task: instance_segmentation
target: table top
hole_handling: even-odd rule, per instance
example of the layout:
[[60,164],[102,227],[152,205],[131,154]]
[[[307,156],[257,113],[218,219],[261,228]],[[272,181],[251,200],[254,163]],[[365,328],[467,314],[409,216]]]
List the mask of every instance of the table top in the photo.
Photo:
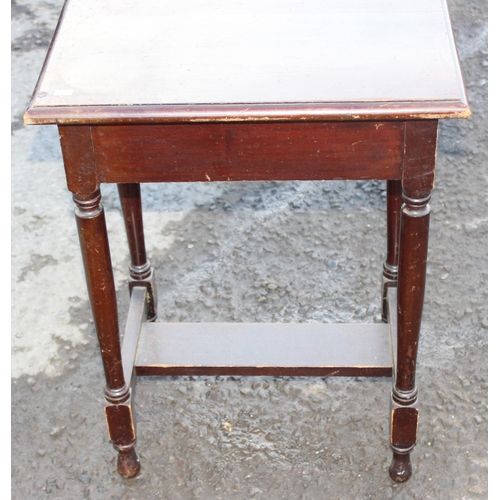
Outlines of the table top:
[[308,119],[316,120],[393,119],[424,119],[466,117],[470,114],[445,0],[179,0],[67,0],[39,80],[25,117],[25,123],[90,123]]

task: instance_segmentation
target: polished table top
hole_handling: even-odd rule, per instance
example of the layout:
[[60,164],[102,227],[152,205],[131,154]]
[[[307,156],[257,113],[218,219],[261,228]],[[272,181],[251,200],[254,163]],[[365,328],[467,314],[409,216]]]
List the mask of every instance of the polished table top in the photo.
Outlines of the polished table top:
[[98,123],[124,120],[143,121],[152,117],[158,121],[296,118],[343,119],[392,117],[399,118],[438,118],[467,116],[469,112],[445,0],[238,0],[230,2],[220,0],[68,0],[31,103],[25,118],[27,123]]

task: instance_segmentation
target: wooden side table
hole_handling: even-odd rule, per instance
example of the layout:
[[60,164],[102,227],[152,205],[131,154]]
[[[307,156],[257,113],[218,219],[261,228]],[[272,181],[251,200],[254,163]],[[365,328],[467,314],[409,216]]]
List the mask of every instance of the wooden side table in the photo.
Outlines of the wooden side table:
[[[77,222],[91,305],[106,377],[105,408],[110,438],[118,452],[118,473],[127,478],[140,473],[133,413],[133,386],[136,375],[393,376],[390,444],[394,455],[389,474],[396,481],[406,481],[411,475],[410,453],[416,444],[418,415],[415,370],[424,293],[431,190],[434,182],[438,119],[465,118],[470,115],[445,0],[370,0],[300,1],[256,0],[252,2],[132,0],[67,0],[24,121],[28,124],[58,124],[68,187],[74,195]],[[153,270],[146,256],[141,209],[140,182],[181,182],[385,179],[387,181],[387,259],[383,266],[382,323],[335,325],[311,324],[166,324],[154,322],[157,315]],[[105,219],[99,189],[100,182],[118,184],[130,249],[130,309],[123,340],[120,344],[116,297]]]

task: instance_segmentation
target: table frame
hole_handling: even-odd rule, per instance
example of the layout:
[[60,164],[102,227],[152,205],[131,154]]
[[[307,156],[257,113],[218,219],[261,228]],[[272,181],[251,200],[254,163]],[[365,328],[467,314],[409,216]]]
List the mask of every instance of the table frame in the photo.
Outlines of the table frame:
[[[118,472],[124,477],[135,477],[141,469],[135,449],[136,433],[133,413],[133,389],[136,375],[228,375],[393,376],[390,445],[394,456],[388,473],[394,481],[406,481],[411,475],[410,454],[416,444],[418,415],[415,369],[424,297],[431,194],[434,183],[438,120],[383,120],[343,121],[249,121],[174,123],[72,124],[58,125],[68,186],[74,197],[76,218],[91,306],[105,373],[105,411],[110,438],[118,452]],[[250,325],[231,325],[235,333],[234,360],[230,354],[220,361],[214,351],[191,360],[189,349],[172,362],[170,345],[161,339],[179,336],[203,342],[193,325],[176,326],[181,332],[173,331],[171,325],[153,323],[157,316],[153,268],[147,259],[142,218],[140,182],[327,180],[377,179],[387,181],[387,257],[383,267],[382,292],[382,319],[387,325],[330,325],[332,337],[348,348],[345,356],[334,356],[331,362],[315,361],[317,354],[328,347],[330,335],[326,335],[324,345],[280,358],[284,338],[290,347],[307,345],[307,335],[322,335],[312,324],[287,324],[282,336],[275,325],[259,325],[259,332]],[[123,343],[120,338],[116,295],[105,218],[99,187],[102,182],[117,183],[123,212],[131,257],[130,278],[131,303]],[[394,362],[389,352],[389,362],[370,362],[360,348],[368,342],[348,342],[358,334],[387,346],[391,336]],[[269,340],[264,347],[275,359],[262,364],[241,359],[241,353],[254,343],[263,330]],[[203,325],[207,335],[207,345],[216,344],[218,325]],[[383,357],[372,353],[373,361]]]

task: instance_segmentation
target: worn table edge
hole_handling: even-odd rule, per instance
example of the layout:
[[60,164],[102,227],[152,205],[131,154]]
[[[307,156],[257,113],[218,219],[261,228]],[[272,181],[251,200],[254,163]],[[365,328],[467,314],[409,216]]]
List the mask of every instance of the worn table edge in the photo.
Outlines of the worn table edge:
[[256,104],[176,105],[84,106],[43,107],[30,105],[24,116],[25,125],[42,124],[77,125],[105,124],[178,123],[213,122],[311,121],[410,120],[431,119],[468,118],[472,112],[467,101],[449,101],[429,102],[416,101],[412,102],[360,102],[338,103],[280,103]]

